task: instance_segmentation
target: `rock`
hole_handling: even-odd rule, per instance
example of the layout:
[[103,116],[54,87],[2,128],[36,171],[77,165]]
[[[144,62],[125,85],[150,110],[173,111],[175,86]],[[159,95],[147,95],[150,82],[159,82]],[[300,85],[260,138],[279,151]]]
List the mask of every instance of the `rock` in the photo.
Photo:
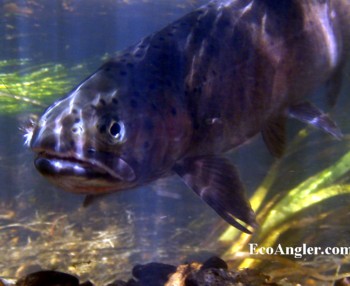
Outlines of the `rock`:
[[[258,271],[253,269],[233,270],[229,270],[225,261],[217,257],[213,257],[202,263],[194,262],[180,265],[176,267],[172,265],[160,263],[150,263],[143,265],[137,265],[132,269],[133,278],[127,281],[116,280],[105,286],[275,286],[288,285],[284,283],[282,284],[269,282],[269,277]],[[0,278],[0,286],[95,286],[89,281],[79,284],[78,278],[69,274],[55,271],[39,271],[30,274],[18,280],[15,284]],[[345,278],[335,282],[340,286],[350,285],[348,280]]]
[[40,271],[29,274],[23,278],[22,278],[17,281],[16,286],[79,286],[79,281],[76,277],[69,274],[64,273],[55,271]]
[[[168,280],[170,275],[176,271],[176,267],[171,265],[160,263],[149,263],[145,265],[136,265],[133,269],[132,273],[135,278],[137,279],[139,284],[134,284],[137,285],[141,285],[164,286],[164,285]],[[131,281],[127,282],[130,283]]]
[[249,269],[245,269],[241,271],[233,272],[235,271],[227,271],[226,269],[210,268],[205,269],[200,269],[197,273],[192,273],[187,277],[185,281],[184,286],[262,286],[264,285],[277,286],[277,284],[268,282],[268,276],[264,275],[257,271]]
[[336,281],[335,280],[334,286],[349,286],[350,284],[350,277],[347,277],[340,279]]
[[191,263],[178,266],[175,272],[170,276],[168,281],[162,286],[183,286],[185,285],[185,281],[189,275],[193,273],[197,273],[198,271],[202,266],[202,264],[195,262]]
[[221,269],[228,269],[227,263],[220,258],[215,256],[212,257],[208,259],[208,260],[204,262],[201,268],[202,269],[214,268]]

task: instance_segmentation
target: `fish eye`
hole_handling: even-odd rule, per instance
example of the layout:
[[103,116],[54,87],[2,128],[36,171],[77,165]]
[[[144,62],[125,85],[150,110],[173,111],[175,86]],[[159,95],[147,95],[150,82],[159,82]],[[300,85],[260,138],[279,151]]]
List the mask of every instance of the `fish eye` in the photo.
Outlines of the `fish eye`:
[[123,140],[123,139],[125,132],[124,124],[123,123],[119,121],[119,122],[112,120],[109,126],[109,133],[113,139],[119,141]]

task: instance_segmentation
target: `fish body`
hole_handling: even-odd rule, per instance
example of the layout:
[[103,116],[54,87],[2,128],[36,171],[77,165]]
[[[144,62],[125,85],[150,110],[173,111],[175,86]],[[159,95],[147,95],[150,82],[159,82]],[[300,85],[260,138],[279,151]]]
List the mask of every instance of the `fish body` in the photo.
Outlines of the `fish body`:
[[30,146],[37,155],[35,165],[40,172],[62,188],[77,193],[100,194],[133,188],[171,174],[175,172],[206,202],[229,223],[244,231],[249,232],[240,222],[256,227],[255,216],[244,194],[244,188],[237,171],[222,154],[240,146],[261,132],[268,148],[273,155],[278,157],[282,155],[285,143],[284,128],[286,117],[293,117],[315,126],[337,138],[341,138],[342,134],[334,122],[322,111],[306,100],[308,95],[327,82],[331,82],[330,102],[335,102],[339,83],[336,79],[341,73],[349,41],[346,26],[349,22],[350,4],[343,0],[315,1],[284,0],[280,1],[260,0],[222,0],[212,2],[196,10],[158,32],[145,38],[135,45],[119,53],[103,65],[65,97],[57,101],[45,111],[34,130]]

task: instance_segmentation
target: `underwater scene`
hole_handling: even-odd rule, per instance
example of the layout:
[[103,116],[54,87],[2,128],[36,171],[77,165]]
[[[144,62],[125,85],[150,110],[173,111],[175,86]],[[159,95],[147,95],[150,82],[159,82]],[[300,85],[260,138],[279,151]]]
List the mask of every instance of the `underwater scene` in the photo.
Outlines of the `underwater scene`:
[[143,285],[147,286],[232,285],[350,285],[350,66],[350,2],[346,0],[308,1],[290,0],[97,0],[0,0],[0,285]]

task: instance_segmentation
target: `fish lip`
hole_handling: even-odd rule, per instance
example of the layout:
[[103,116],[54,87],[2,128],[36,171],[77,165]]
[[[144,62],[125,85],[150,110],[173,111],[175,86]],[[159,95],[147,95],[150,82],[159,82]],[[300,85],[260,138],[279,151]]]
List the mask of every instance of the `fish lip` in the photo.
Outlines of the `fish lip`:
[[[54,164],[53,161],[58,162],[69,164],[70,168],[75,164],[81,170],[86,170],[79,175],[82,176],[94,173],[101,175],[108,175],[111,180],[126,181],[130,182],[136,179],[135,174],[131,166],[127,162],[120,158],[117,159],[119,163],[126,171],[122,175],[110,167],[102,163],[95,159],[83,158],[74,154],[70,154],[66,155],[48,151],[39,151],[36,156],[35,163],[36,167],[40,170],[37,165],[38,160],[45,160],[50,162],[52,168]],[[76,176],[78,174],[73,174]]]

